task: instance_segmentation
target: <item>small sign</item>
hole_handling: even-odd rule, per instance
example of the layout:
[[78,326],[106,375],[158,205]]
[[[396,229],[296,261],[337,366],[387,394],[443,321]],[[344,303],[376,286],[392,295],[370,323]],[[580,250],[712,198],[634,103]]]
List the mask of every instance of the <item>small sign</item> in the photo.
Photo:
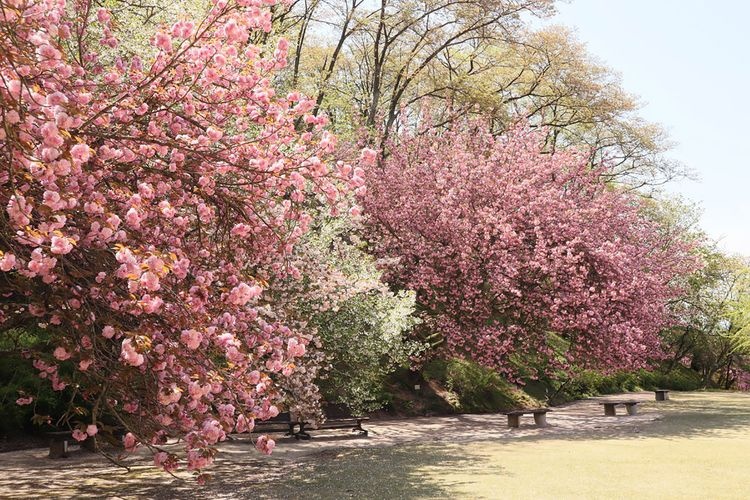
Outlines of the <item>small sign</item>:
[[419,390],[421,389],[421,385],[417,384],[415,386],[414,384],[414,388],[415,390]]

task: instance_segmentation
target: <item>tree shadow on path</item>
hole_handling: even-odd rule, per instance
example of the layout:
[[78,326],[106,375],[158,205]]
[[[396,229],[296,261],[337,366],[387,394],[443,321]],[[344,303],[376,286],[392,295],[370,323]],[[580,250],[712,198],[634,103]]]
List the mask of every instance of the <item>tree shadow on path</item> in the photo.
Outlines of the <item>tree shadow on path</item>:
[[[0,495],[4,498],[217,498],[304,499],[387,498],[447,498],[477,478],[510,474],[491,454],[496,451],[522,442],[531,443],[546,440],[632,440],[643,439],[676,440],[699,437],[731,437],[750,428],[750,395],[739,393],[674,393],[671,402],[653,402],[653,392],[627,396],[644,402],[641,414],[636,416],[604,417],[599,399],[583,401],[556,409],[548,417],[551,427],[538,430],[526,422],[518,429],[506,429],[503,415],[470,415],[390,423],[372,424],[382,438],[347,439],[322,435],[311,443],[282,442],[279,448],[310,450],[304,455],[260,457],[247,440],[237,440],[223,445],[216,464],[210,471],[213,478],[206,486],[199,486],[193,480],[173,478],[153,468],[148,458],[140,456],[130,473],[107,464],[99,455],[76,452],[67,461],[48,460],[44,449],[30,450],[24,454],[0,454]],[[373,446],[377,439],[390,439],[387,446]]]

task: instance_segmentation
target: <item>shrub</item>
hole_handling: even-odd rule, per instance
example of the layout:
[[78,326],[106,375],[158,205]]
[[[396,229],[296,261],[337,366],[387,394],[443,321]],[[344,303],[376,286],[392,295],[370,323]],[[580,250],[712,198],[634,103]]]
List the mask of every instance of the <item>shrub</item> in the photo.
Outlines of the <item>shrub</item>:
[[[314,332],[318,342],[314,349],[320,357],[319,369],[312,380],[296,386],[307,391],[314,381],[319,386],[323,398],[329,402],[343,403],[356,412],[373,411],[383,407],[389,401],[384,392],[384,384],[389,375],[401,367],[408,367],[411,359],[419,354],[425,347],[422,343],[408,339],[409,332],[417,321],[414,315],[415,293],[408,291],[392,292],[382,281],[376,260],[366,252],[366,245],[357,236],[356,225],[346,216],[333,217],[321,213],[316,215],[309,231],[295,249],[294,264],[301,271],[302,279],[290,278],[275,285],[278,300],[292,304],[290,315],[301,325]],[[315,412],[315,408],[305,408],[297,402],[297,394],[291,389],[289,397],[293,411],[308,418]]]
[[443,385],[456,396],[453,405],[458,410],[464,412],[492,412],[515,408],[538,406],[538,402],[506,380],[497,372],[471,361],[460,359],[436,360],[429,363],[423,370],[424,378],[435,380]]
[[[0,436],[9,436],[21,430],[27,433],[34,433],[41,429],[33,423],[35,413],[49,418],[53,422],[64,413],[69,394],[54,391],[39,377],[30,360],[23,358],[20,354],[23,350],[31,348],[43,348],[47,341],[47,335],[42,331],[13,330],[0,337],[0,355],[3,359],[0,363]],[[15,402],[22,396],[33,396],[34,400],[32,405],[20,405]],[[41,424],[45,419],[36,419]]]
[[678,366],[667,373],[660,371],[651,371],[653,372],[642,371],[641,376],[641,385],[643,389],[651,390],[658,389],[670,389],[684,391],[690,391],[700,389],[702,383],[700,374],[686,367]]

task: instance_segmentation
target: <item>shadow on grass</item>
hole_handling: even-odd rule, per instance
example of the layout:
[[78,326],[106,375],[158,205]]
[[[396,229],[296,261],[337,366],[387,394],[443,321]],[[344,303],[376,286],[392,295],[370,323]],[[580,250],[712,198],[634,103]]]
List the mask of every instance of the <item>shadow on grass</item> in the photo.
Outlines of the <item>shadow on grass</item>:
[[[336,452],[329,451],[313,456],[291,474],[285,476],[284,481],[254,492],[259,498],[304,498],[308,499],[383,498],[393,499],[406,498],[449,498],[451,488],[460,485],[457,481],[436,483],[425,475],[424,471],[429,469],[469,471],[482,468],[484,461],[481,456],[464,454],[454,449],[447,450],[444,445],[430,444],[417,446],[409,445],[383,448],[359,449]],[[499,467],[497,473],[501,474]]]
[[[67,460],[49,460],[43,457],[39,461],[39,474],[31,475],[21,466],[2,464],[3,474],[0,478],[0,498],[73,498],[77,499],[110,498],[152,498],[156,499],[199,498],[240,498],[251,495],[255,489],[269,482],[280,482],[284,472],[288,472],[290,465],[279,461],[263,460],[220,460],[211,472],[214,477],[206,486],[201,486],[183,472],[182,477],[171,477],[142,461],[137,465],[131,465],[130,472],[123,468],[114,469],[110,464],[105,464],[100,456],[93,454],[86,456],[74,451]],[[45,468],[49,475],[45,477]]]
[[[579,440],[583,434],[586,439],[622,439],[655,438],[668,440],[684,438],[718,436],[735,431],[743,431],[750,428],[750,394],[744,393],[710,392],[694,392],[692,393],[676,393],[671,400],[663,402],[648,402],[642,405],[641,414],[657,412],[662,415],[656,420],[632,426],[620,426],[609,428],[602,427],[598,432],[577,432],[573,430],[550,436],[543,435],[520,437],[519,440],[530,441],[549,438]],[[610,417],[586,417],[592,422],[597,421],[601,422],[607,418],[626,419],[631,418],[626,416]]]
[[114,470],[101,462],[101,458],[94,454],[84,455],[74,451],[68,462],[40,459],[39,463],[51,473],[46,482],[37,475],[30,475],[23,467],[4,464],[0,485],[3,498],[128,498],[180,499],[184,498],[323,499],[367,498],[446,498],[450,488],[461,484],[455,481],[437,484],[423,476],[424,469],[455,470],[468,471],[481,468],[483,460],[475,454],[470,456],[434,443],[434,445],[407,445],[382,448],[337,450],[326,450],[298,461],[244,459],[243,454],[222,453],[211,471],[212,479],[204,486],[200,486],[190,479],[169,478],[144,462],[131,468],[131,472]]
[[[482,451],[514,446],[518,443],[551,440],[661,439],[674,440],[690,438],[731,436],[750,428],[750,394],[710,393],[673,393],[673,400],[665,403],[648,402],[643,405],[642,414],[658,413],[661,419],[637,422],[638,417],[606,417],[595,414],[601,411],[596,401],[585,402],[588,408],[548,416],[552,427],[534,435],[492,436],[483,442],[491,446],[474,447],[469,443],[452,441],[408,443],[387,447],[325,450],[297,461],[287,461],[270,458],[260,459],[245,452],[251,444],[238,441],[222,452],[211,472],[213,479],[203,488],[191,481],[167,478],[143,461],[129,473],[115,471],[97,455],[77,454],[67,463],[40,458],[22,463],[4,463],[0,455],[0,489],[3,497],[16,498],[60,497],[67,498],[258,498],[262,499],[289,498],[320,499],[371,498],[447,498],[474,478],[510,474],[503,466]],[[458,417],[461,426],[485,425],[466,417]],[[610,427],[606,422],[614,418],[634,424]],[[29,474],[29,463],[36,474]]]
[[[259,498],[447,498],[474,478],[511,474],[489,456],[477,451],[488,447],[478,447],[465,454],[463,447],[444,442],[427,444],[407,444],[395,447],[324,452],[310,459],[280,484],[269,485]],[[532,442],[550,439],[576,441],[652,439],[675,440],[699,437],[717,437],[747,430],[750,426],[750,395],[733,393],[699,393],[695,394],[675,394],[672,401],[662,403],[650,402],[644,404],[643,414],[658,412],[663,416],[658,420],[595,430],[568,429],[520,437],[485,440],[492,448],[512,446],[520,442]],[[590,422],[605,422],[609,417],[591,415]],[[626,423],[630,416],[615,417]],[[439,483],[434,478],[434,472],[440,477]],[[462,474],[451,474],[458,470]]]

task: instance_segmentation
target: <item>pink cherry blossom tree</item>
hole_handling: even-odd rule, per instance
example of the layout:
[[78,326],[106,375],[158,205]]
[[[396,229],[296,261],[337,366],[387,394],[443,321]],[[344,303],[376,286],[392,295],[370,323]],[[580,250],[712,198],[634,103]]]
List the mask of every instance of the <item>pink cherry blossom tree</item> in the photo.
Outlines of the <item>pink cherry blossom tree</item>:
[[658,332],[670,321],[668,302],[681,292],[674,279],[699,265],[691,253],[692,243],[681,235],[669,234],[642,215],[640,199],[600,182],[600,173],[587,167],[585,157],[572,152],[545,153],[540,134],[520,125],[500,138],[491,136],[481,122],[471,121],[444,132],[430,131],[419,134],[404,134],[390,147],[390,154],[368,173],[368,192],[362,198],[375,251],[379,256],[392,258],[386,276],[395,285],[416,290],[425,332],[450,355],[470,358],[513,376],[520,366],[562,366],[579,365],[609,369],[640,367],[661,354]]
[[[181,460],[159,447],[170,437],[185,438],[188,470],[200,470],[212,462],[215,444],[229,432],[252,430],[255,420],[276,416],[280,395],[275,380],[291,374],[311,339],[309,334],[287,328],[264,292],[269,279],[299,274],[288,258],[312,219],[305,209],[310,202],[336,207],[342,191],[363,185],[350,165],[326,163],[336,139],[323,129],[327,118],[310,115],[315,102],[297,93],[277,95],[273,87],[274,73],[286,64],[286,40],[265,55],[247,39],[254,30],[269,30],[273,0],[215,0],[203,19],[180,21],[153,34],[150,54],[141,56],[120,49],[114,15],[89,0],[0,0],[0,204],[0,255],[1,329],[40,327],[50,332],[52,354],[27,353],[40,373],[57,390],[70,389],[75,401],[86,403],[92,410],[76,428],[77,439],[98,434],[105,412],[126,428],[125,447],[151,446],[156,464],[173,471]],[[270,452],[275,443],[263,436],[255,443],[261,451]],[[294,127],[297,120],[308,125],[303,134]]]

